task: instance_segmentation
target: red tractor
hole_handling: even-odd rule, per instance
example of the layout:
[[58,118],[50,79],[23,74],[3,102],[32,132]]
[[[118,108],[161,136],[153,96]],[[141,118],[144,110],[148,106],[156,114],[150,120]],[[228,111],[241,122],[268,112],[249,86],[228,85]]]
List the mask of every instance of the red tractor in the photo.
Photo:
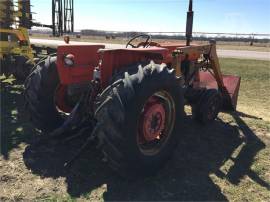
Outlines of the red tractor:
[[[56,56],[51,56],[39,63],[26,82],[25,97],[32,121],[37,128],[52,135],[62,134],[75,128],[81,127],[94,126],[91,134],[82,149],[83,150],[91,139],[98,138],[99,146],[111,167],[123,175],[144,175],[151,174],[159,169],[171,156],[183,131],[184,105],[187,104],[191,105],[194,119],[202,123],[208,123],[216,118],[220,110],[235,110],[241,78],[234,76],[222,76],[216,52],[216,46],[214,42],[207,45],[190,45],[192,33],[192,1],[190,1],[187,24],[187,43],[183,45],[171,43],[160,44],[152,41],[151,36],[143,35],[132,38],[123,49],[106,49],[101,45],[64,45],[58,47]],[[140,36],[146,40],[134,46],[133,42]]]

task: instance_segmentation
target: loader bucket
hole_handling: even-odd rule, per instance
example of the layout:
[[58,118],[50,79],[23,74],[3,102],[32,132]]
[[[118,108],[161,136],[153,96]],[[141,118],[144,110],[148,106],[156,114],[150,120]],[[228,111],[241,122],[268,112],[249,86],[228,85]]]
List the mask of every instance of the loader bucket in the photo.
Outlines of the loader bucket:
[[[236,110],[237,103],[240,84],[241,78],[237,76],[229,75],[222,75],[224,85],[228,93],[227,95],[223,93],[222,92],[223,102],[223,110]],[[217,83],[214,77],[208,72],[204,72],[200,71],[199,74],[199,78],[200,82],[199,86],[201,87],[205,87],[208,89],[218,89]]]

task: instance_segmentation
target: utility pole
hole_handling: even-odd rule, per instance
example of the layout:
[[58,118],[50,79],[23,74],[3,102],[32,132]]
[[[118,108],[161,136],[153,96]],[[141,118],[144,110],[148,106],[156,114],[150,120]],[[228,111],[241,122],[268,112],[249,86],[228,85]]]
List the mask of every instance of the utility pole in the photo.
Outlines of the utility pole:
[[53,36],[62,36],[63,34],[63,9],[62,11],[63,6],[62,4],[62,0],[52,0],[52,18],[53,32]]
[[53,35],[56,36],[62,36],[64,32],[65,33],[70,33],[74,32],[74,0],[52,0],[52,15]]
[[72,0],[64,0],[64,32],[66,33],[70,33],[74,32],[74,1]]

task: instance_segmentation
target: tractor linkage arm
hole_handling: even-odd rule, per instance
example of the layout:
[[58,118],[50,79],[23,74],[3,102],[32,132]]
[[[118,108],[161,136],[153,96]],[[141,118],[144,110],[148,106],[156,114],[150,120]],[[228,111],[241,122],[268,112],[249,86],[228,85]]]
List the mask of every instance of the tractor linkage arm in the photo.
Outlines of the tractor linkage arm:
[[[220,92],[223,98],[223,100],[227,100],[224,103],[231,105],[231,99],[228,91],[223,81],[223,75],[222,75],[216,49],[216,45],[215,41],[211,41],[209,45],[197,45],[181,47],[178,47],[173,53],[172,67],[176,70],[176,76],[180,77],[183,73],[181,71],[181,66],[183,59],[184,58],[189,60],[190,57],[196,57],[201,59],[199,61],[195,61],[195,68],[193,73],[187,78],[185,78],[184,86],[188,86],[190,81],[194,79],[198,70],[202,69],[202,70],[210,72],[217,84],[218,89]],[[228,107],[231,108],[231,106]]]

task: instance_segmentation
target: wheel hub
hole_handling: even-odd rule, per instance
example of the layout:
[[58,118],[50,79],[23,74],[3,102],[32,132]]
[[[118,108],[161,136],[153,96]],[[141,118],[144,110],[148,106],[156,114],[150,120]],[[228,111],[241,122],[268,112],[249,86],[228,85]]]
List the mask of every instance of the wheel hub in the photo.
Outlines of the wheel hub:
[[147,142],[152,141],[156,139],[160,139],[160,136],[163,130],[164,130],[165,124],[166,113],[164,107],[161,103],[154,99],[152,99],[152,100],[148,102],[144,110],[142,125],[143,131],[143,139]]
[[160,151],[165,146],[171,135],[174,126],[175,120],[175,106],[174,101],[172,97],[169,93],[165,91],[159,91],[155,93],[150,97],[146,100],[141,110],[138,123],[137,145],[141,152],[145,155],[154,155]]

